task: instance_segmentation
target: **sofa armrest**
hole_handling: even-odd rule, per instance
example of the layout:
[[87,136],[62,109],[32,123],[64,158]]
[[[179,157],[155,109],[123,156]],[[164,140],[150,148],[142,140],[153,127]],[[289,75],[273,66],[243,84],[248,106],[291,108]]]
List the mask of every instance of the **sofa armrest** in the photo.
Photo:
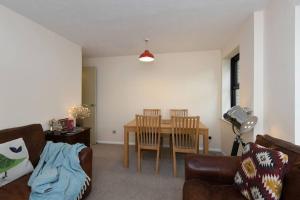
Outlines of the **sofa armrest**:
[[80,151],[79,156],[80,164],[82,168],[85,172],[90,178],[91,179],[90,184],[87,188],[84,194],[82,199],[83,199],[90,193],[92,186],[92,166],[93,152],[91,148],[87,147]]
[[298,199],[300,195],[300,191],[298,186],[300,185],[300,163],[297,163],[290,169],[286,175],[284,180],[283,183],[282,199]]
[[200,179],[208,182],[214,184],[232,184],[234,181],[234,177],[238,167],[240,163],[240,157],[220,156],[214,156],[194,155],[188,155],[185,160],[185,180],[196,179]]

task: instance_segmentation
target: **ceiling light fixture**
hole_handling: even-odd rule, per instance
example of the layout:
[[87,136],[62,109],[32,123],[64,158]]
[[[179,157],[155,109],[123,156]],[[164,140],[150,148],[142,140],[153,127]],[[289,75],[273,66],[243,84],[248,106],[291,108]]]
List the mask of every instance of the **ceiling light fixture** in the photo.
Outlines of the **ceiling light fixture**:
[[148,46],[147,46],[149,39],[145,39],[145,43],[146,49],[139,57],[139,60],[142,62],[150,62],[154,61],[154,55],[148,50]]

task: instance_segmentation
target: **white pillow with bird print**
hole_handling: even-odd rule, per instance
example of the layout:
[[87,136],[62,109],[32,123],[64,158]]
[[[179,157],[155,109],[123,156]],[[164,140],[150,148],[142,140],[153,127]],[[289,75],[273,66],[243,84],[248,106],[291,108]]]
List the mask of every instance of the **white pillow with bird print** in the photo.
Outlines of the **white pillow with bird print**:
[[33,167],[29,159],[29,155],[25,144],[23,139],[21,138],[0,144],[0,187],[17,179],[22,176],[27,174],[33,171]]

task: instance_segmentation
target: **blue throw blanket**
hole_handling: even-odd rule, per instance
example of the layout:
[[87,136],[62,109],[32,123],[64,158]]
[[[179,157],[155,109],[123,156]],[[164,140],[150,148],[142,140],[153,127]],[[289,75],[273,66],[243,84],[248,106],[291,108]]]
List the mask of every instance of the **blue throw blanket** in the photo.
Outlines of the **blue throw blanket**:
[[79,152],[86,146],[82,144],[69,145],[71,144],[59,143],[47,142],[47,143],[41,155],[40,160],[37,166],[31,176],[27,185],[31,186],[31,191],[30,200],[72,200],[81,199],[82,195],[86,189],[89,184],[90,179],[83,170],[80,165],[80,162],[78,156]]

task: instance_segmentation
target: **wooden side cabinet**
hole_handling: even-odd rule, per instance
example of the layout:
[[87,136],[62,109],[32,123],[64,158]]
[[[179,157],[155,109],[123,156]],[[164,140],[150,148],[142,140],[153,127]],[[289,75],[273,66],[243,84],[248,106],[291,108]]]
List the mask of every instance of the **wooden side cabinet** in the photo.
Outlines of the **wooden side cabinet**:
[[47,141],[60,142],[71,144],[82,143],[86,145],[88,148],[90,145],[90,128],[82,128],[82,130],[78,131],[75,133],[66,133],[62,134],[56,133],[55,134],[51,133],[48,131],[45,132]]

